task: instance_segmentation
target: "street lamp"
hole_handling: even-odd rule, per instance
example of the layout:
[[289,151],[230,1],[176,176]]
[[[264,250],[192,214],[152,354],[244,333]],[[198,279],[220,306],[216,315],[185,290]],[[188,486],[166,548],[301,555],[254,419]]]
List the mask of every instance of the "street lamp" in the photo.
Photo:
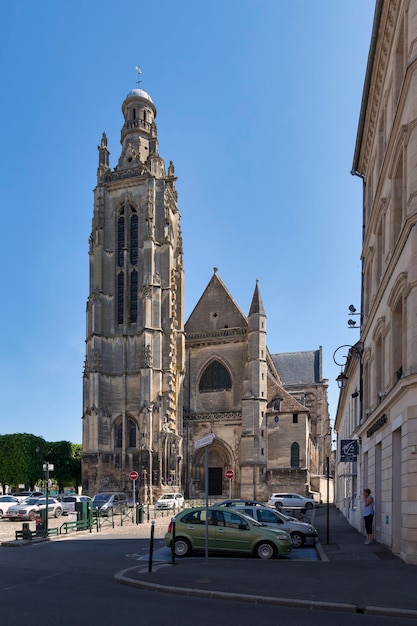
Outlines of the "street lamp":
[[[345,387],[349,377],[346,374],[343,370],[345,367],[349,357],[353,357],[361,360],[362,355],[363,351],[363,345],[360,341],[353,345],[344,345],[340,346],[334,351],[333,355],[333,359],[334,363],[340,367],[341,371],[336,379],[339,389],[343,389]],[[339,354],[339,351],[348,348],[347,354]]]
[[46,537],[48,534],[48,506],[49,484],[49,472],[54,470],[54,465],[46,461],[43,465],[42,469],[45,474],[45,513],[43,522],[45,535]]

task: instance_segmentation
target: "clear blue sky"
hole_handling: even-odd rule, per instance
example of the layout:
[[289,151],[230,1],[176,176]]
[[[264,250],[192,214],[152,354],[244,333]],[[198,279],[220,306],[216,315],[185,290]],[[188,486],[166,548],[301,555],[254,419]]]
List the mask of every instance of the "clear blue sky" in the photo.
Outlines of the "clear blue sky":
[[358,341],[358,331],[347,329],[349,303],[360,308],[361,180],[350,175],[375,4],[373,0],[205,0],[147,1],[15,0],[2,5],[2,34],[0,45],[2,68],[1,130],[2,214],[1,400],[0,433],[29,432],[53,441],[63,439],[81,443],[82,377],[85,347],[85,310],[88,293],[88,251],[98,159],[97,146],[104,130],[108,136],[112,168],[120,155],[121,103],[136,83],[135,64],[142,67],[142,87],[150,93],[156,106],[161,157],[175,164],[184,243],[186,319],[204,290],[215,267],[242,310],[247,314],[257,278],[267,316],[267,344],[272,353],[317,349],[322,344],[324,353],[324,377],[330,380],[329,397],[332,420],[337,406],[338,389],[334,380],[340,371],[331,358],[336,347]]

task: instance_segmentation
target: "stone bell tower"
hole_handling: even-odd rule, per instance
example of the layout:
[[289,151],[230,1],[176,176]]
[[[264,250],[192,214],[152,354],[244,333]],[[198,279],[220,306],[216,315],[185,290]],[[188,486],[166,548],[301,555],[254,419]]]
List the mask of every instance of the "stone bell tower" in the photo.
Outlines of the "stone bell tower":
[[182,407],[181,390],[184,367],[183,290],[184,285],[182,240],[177,202],[176,179],[172,162],[166,171],[163,159],[159,156],[155,106],[147,91],[135,88],[127,96],[122,105],[124,123],[121,133],[121,153],[117,166],[111,170],[107,138],[104,132],[98,149],[99,161],[94,199],[94,209],[89,247],[90,270],[87,309],[86,356],[83,377],[83,443],[82,480],[84,492],[92,495],[98,491],[131,489],[130,470],[139,471],[137,485],[141,501],[150,501],[164,490],[165,485],[180,487],[182,455]]

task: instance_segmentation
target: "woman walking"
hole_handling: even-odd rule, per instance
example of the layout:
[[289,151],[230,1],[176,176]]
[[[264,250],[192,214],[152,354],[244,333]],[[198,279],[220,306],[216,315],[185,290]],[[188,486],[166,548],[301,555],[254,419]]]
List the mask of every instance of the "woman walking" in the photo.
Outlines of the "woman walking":
[[366,533],[366,539],[364,543],[366,546],[372,543],[373,526],[374,510],[374,500],[371,494],[371,490],[368,488],[363,490],[362,515],[364,520]]

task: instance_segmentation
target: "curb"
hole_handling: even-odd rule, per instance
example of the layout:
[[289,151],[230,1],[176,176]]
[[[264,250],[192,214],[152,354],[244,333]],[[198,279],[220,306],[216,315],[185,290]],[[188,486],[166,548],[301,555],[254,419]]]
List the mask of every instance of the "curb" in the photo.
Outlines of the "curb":
[[114,578],[117,583],[136,588],[162,593],[178,594],[193,597],[200,597],[230,601],[236,601],[257,604],[283,606],[295,608],[311,609],[325,611],[335,611],[347,613],[361,614],[390,617],[396,617],[408,619],[417,619],[417,611],[409,609],[399,609],[388,607],[362,606],[345,603],[293,599],[216,591],[164,585],[131,578],[127,574],[133,570],[137,571],[137,566],[125,569],[115,574]]

